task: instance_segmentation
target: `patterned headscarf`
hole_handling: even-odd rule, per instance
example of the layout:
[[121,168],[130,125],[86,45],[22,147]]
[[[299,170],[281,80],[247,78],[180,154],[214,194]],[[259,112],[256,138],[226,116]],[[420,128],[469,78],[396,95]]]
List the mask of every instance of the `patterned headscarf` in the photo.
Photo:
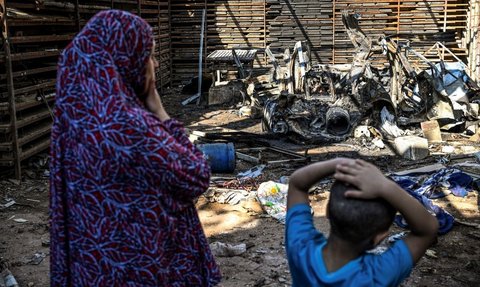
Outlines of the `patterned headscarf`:
[[90,89],[84,96],[90,98],[119,97],[117,100],[121,101],[120,97],[127,100],[135,98],[134,93],[141,90],[144,85],[146,65],[151,52],[153,41],[152,28],[141,18],[127,12],[115,10],[101,11],[91,19],[84,28],[67,47],[62,54],[58,66],[57,97],[57,103],[72,93],[69,88],[74,83]]
[[[133,149],[141,140],[138,135],[144,133],[145,123],[156,123],[155,118],[145,109],[136,92],[141,90],[144,85],[146,66],[153,44],[152,28],[139,17],[124,11],[111,10],[100,12],[92,18],[63,52],[58,63],[55,110],[55,118],[51,133],[50,192],[51,219],[52,225],[52,263],[52,280],[65,277],[60,275],[70,269],[68,258],[64,253],[68,248],[67,236],[69,221],[80,215],[74,204],[101,200],[103,195],[99,193],[97,199],[85,191],[120,189],[106,179],[111,175],[121,177],[128,158],[132,158]],[[138,182],[139,187],[146,185]],[[96,215],[97,210],[91,210]]]

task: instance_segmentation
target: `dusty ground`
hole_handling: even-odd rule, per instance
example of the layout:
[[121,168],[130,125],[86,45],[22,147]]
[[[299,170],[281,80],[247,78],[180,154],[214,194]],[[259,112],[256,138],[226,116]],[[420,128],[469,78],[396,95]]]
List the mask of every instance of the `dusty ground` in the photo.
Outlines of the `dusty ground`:
[[[217,258],[224,277],[223,286],[289,286],[290,278],[283,245],[284,235],[284,226],[273,219],[258,212],[258,206],[241,204],[233,206],[228,204],[210,203],[203,197],[198,202],[198,209],[206,234],[211,242],[216,241],[233,244],[246,243],[248,248],[246,253],[239,256]],[[48,184],[43,168],[28,168],[28,174],[21,183],[11,180],[7,174],[0,181],[0,203],[4,203],[6,198],[13,198],[18,204],[0,211],[0,256],[9,263],[10,269],[21,286],[49,286],[48,193]],[[480,230],[470,226],[456,225],[451,232],[439,238],[438,244],[432,247],[433,256],[424,256],[403,286],[480,286]],[[237,116],[235,109],[222,110],[192,106],[185,108],[177,104],[182,98],[166,95],[164,99],[165,104],[172,114],[194,128],[213,126],[260,133],[260,121]],[[375,161],[385,172],[410,167],[404,160],[391,156],[389,151],[368,150],[352,140],[345,143],[321,146],[311,146],[310,152],[314,161],[337,156],[361,156]],[[478,192],[472,192],[465,198],[458,198],[451,195],[435,202],[445,208],[457,218],[470,223],[480,223],[479,199]],[[310,197],[315,213],[317,227],[323,232],[328,233],[328,222],[325,217],[325,208],[329,193],[327,184]],[[280,176],[287,175],[303,164],[288,164],[266,169],[262,180],[278,180]],[[303,152],[306,147],[283,140],[270,140],[271,143]],[[246,170],[254,165],[239,161],[235,172]],[[15,219],[24,219],[28,222],[16,222]],[[393,228],[392,232],[402,231],[398,228]],[[424,162],[434,162],[432,158]]]

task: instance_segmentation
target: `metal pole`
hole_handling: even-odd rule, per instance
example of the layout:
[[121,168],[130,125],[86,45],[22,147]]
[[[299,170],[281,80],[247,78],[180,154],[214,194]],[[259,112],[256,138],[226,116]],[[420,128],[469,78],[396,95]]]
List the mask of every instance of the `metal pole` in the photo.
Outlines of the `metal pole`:
[[202,72],[203,62],[203,49],[204,33],[205,27],[206,9],[203,9],[202,14],[202,19],[201,30],[200,41],[199,62],[198,83],[198,94],[197,105],[199,105],[201,100],[202,94],[202,76],[203,70]]
[[9,107],[11,130],[12,147],[13,151],[14,161],[15,175],[16,179],[21,180],[21,159],[19,145],[18,141],[17,120],[16,115],[15,96],[13,78],[12,68],[10,47],[8,35],[7,16],[7,11],[6,7],[5,0],[0,0],[0,24],[4,46],[6,69],[7,82],[7,86],[9,98]]
[[75,12],[75,17],[77,29],[78,33],[81,29],[80,21],[79,4],[79,0],[75,0],[75,6],[74,10]]

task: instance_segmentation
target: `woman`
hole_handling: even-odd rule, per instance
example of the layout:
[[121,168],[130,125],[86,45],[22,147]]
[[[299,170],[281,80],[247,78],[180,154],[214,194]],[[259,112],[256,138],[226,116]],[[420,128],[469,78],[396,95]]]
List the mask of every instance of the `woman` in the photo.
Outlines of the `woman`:
[[220,275],[204,235],[193,201],[206,190],[209,184],[210,170],[200,151],[190,143],[181,124],[168,116],[156,91],[154,69],[157,64],[153,57],[154,45],[151,27],[140,18],[126,12],[112,10],[98,13],[64,50],[58,65],[57,96],[51,146],[51,286],[212,286],[220,282]]

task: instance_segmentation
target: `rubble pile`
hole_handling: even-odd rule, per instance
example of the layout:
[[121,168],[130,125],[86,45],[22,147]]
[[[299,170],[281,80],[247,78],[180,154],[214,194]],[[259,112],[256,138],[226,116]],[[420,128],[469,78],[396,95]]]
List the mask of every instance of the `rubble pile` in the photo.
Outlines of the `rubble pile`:
[[[298,42],[291,56],[288,48],[285,53],[287,67],[281,67],[271,55],[270,59],[273,63],[272,79],[278,84],[280,92],[266,101],[263,110],[263,127],[265,131],[277,134],[294,134],[309,142],[324,142],[341,141],[353,135],[356,127],[366,125],[381,133],[373,137],[392,141],[396,138],[408,135],[425,136],[420,128],[421,123],[434,121],[442,131],[473,135],[478,132],[480,93],[479,85],[469,77],[469,72],[465,64],[439,42],[432,48],[443,49],[457,58],[459,62],[445,62],[440,59],[437,63],[432,63],[405,43],[398,43],[385,36],[375,42],[365,35],[358,25],[359,15],[344,12],[342,17],[349,36],[356,50],[351,65],[318,65],[312,66],[309,62],[309,52],[306,44]],[[371,55],[380,53],[385,56],[389,65],[381,69],[371,66]]]

